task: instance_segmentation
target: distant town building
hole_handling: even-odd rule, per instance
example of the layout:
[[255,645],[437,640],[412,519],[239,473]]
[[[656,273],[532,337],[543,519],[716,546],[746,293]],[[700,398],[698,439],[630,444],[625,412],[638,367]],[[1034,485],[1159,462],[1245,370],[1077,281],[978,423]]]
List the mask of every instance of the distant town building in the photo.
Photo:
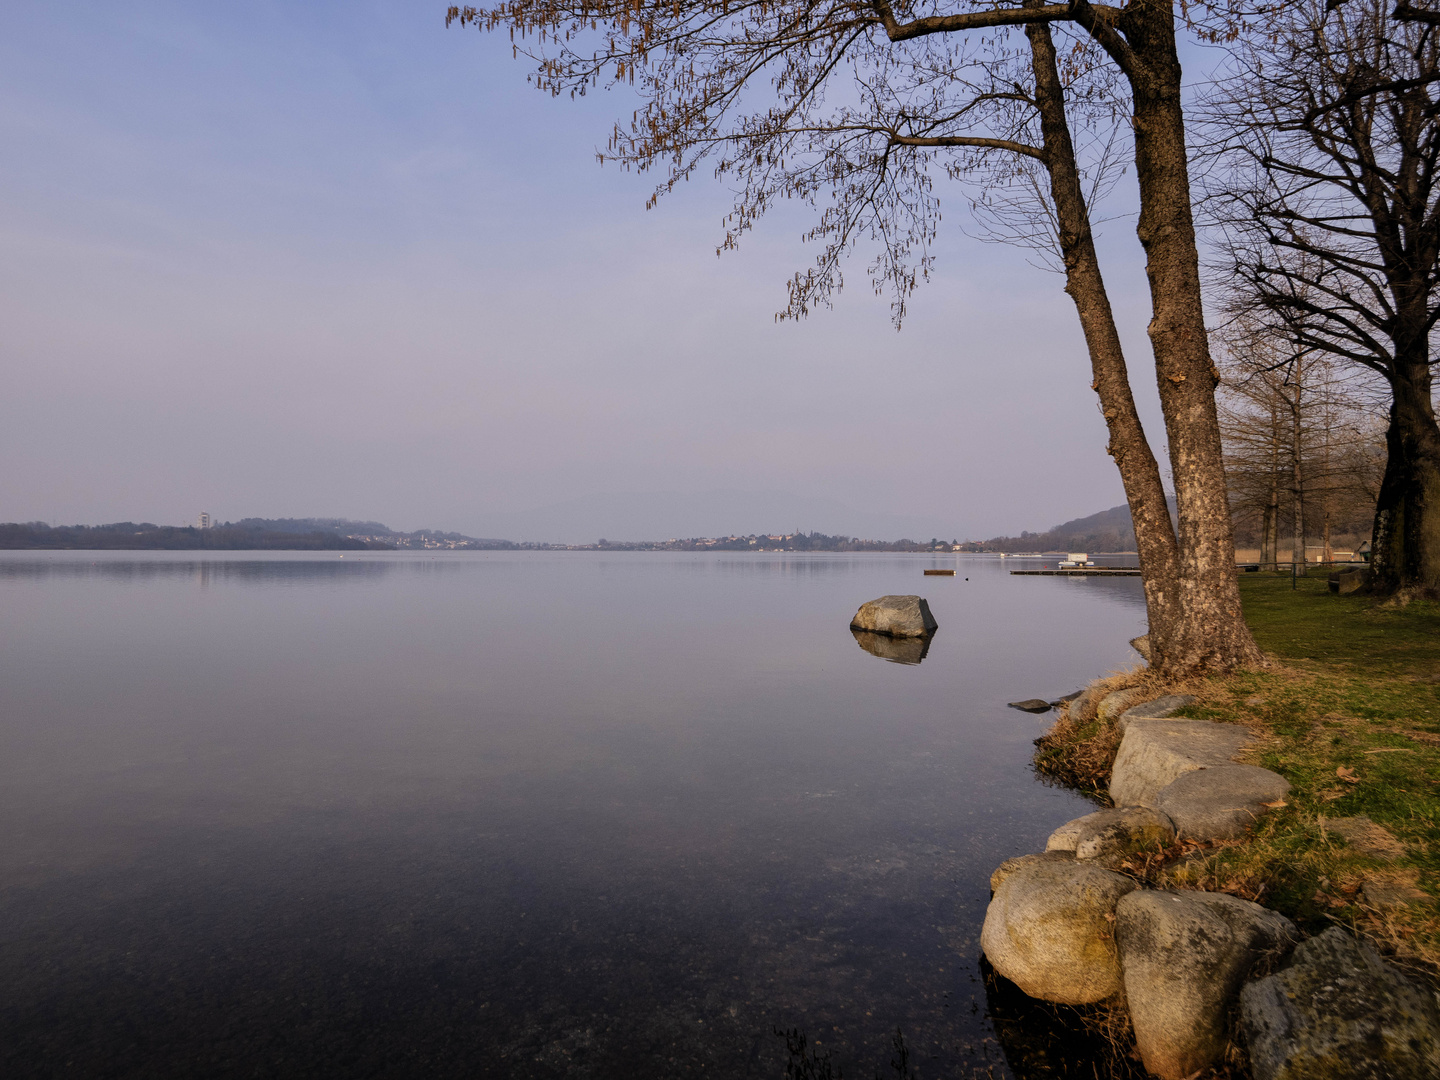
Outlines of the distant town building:
[[208,512],[200,512],[197,522],[197,528],[204,530],[212,527],[211,516]]

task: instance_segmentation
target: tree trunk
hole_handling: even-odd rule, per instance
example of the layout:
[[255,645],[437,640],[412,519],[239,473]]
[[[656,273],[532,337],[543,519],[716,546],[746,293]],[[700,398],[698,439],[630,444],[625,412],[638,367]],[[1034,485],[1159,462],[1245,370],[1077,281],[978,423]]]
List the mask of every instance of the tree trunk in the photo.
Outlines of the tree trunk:
[[1269,501],[1265,513],[1265,540],[1269,553],[1269,566],[1272,571],[1278,571],[1279,511],[1280,494],[1279,481],[1280,454],[1278,432],[1278,416],[1272,402],[1270,427],[1272,456],[1271,460]]
[[1274,499],[1273,490],[1271,499],[1264,507],[1262,513],[1262,524],[1260,562],[1262,568],[1274,569],[1278,559],[1274,546],[1273,533],[1277,508]]
[[1392,382],[1392,403],[1387,438],[1388,460],[1377,504],[1372,536],[1372,589],[1386,594],[1402,590],[1440,591],[1440,430],[1437,426],[1431,395],[1431,374],[1427,362],[1400,363],[1397,356],[1396,375]]
[[1303,375],[1302,361],[1297,360],[1294,368],[1295,378],[1292,398],[1286,398],[1291,414],[1291,443],[1290,447],[1292,496],[1293,500],[1292,563],[1298,573],[1304,574],[1306,565],[1305,494],[1303,463],[1303,434],[1302,411]]
[[1147,606],[1152,667],[1161,668],[1183,637],[1183,622],[1178,603],[1178,551],[1159,467],[1144,432],[1128,380],[1127,367],[1097,255],[1067,119],[1052,37],[1047,24],[1037,23],[1027,27],[1052,200],[1056,213],[1066,277],[1066,290],[1075,304],[1091,359],[1093,383],[1109,433],[1108,451],[1120,472],[1133,523]]
[[1173,5],[1167,0],[1149,0],[1125,7],[1119,26],[1131,49],[1128,59],[1134,109],[1135,156],[1141,208],[1137,231],[1145,251],[1152,302],[1152,320],[1149,327],[1168,439],[1178,512],[1180,638],[1158,666],[1174,674],[1262,665],[1265,661],[1244,620],[1239,597],[1232,526],[1214,393],[1219,380],[1210,358],[1203,312],[1181,100],[1181,71],[1176,50]]

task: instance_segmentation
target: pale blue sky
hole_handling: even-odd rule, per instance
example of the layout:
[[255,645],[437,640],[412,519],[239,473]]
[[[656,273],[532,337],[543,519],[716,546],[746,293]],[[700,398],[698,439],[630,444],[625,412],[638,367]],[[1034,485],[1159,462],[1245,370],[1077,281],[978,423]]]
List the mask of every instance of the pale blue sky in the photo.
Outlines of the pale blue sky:
[[[1075,316],[1057,278],[1026,265],[1024,254],[966,238],[963,192],[947,188],[938,277],[914,299],[911,319],[897,336],[856,259],[837,307],[798,325],[773,322],[790,271],[809,263],[801,213],[775,214],[735,253],[714,257],[729,199],[719,183],[700,178],[647,213],[648,180],[594,164],[611,122],[633,107],[623,91],[557,101],[529,89],[505,39],[445,27],[438,0],[97,4],[14,1],[0,7],[0,306],[0,520],[110,521],[336,514],[491,535],[542,521],[558,541],[601,536],[596,496],[623,493],[640,535],[805,528],[976,537],[1042,527],[1121,502]],[[1141,259],[1129,221],[1112,223],[1106,250],[1138,384],[1150,381]],[[732,524],[706,518],[706,492],[716,497]],[[1146,393],[1153,441],[1160,430]]]

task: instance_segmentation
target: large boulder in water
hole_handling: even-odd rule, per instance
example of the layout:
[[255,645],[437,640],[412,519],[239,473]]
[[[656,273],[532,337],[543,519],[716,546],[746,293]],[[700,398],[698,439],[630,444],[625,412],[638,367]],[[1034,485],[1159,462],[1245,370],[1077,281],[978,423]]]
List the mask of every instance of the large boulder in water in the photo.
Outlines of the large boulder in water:
[[1073,862],[1066,852],[1020,860],[998,882],[982,927],[981,948],[995,970],[1031,997],[1064,1004],[1091,1004],[1117,995],[1122,989],[1121,972],[1112,927],[1117,900],[1138,887],[1134,879],[1089,864]]
[[850,625],[851,630],[865,631],[897,637],[922,637],[935,631],[938,626],[925,599],[915,595],[887,595],[862,605]]

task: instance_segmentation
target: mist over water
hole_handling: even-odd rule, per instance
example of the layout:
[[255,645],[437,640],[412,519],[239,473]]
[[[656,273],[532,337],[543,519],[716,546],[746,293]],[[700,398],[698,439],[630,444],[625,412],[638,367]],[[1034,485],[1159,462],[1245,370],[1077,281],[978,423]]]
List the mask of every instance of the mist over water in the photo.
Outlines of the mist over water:
[[[1038,783],[1029,767],[1032,741],[1050,721],[1005,708],[1009,699],[1059,695],[1134,658],[1125,642],[1145,625],[1139,579],[1011,578],[1000,560],[943,556],[594,553],[23,553],[0,556],[0,1072],[7,1076],[779,1076],[786,1056],[773,1028],[801,1027],[855,1077],[884,1066],[898,1025],[923,1076],[1034,1075],[1000,1044],[979,967],[978,938],[992,868],[1090,807],[1074,794]],[[918,661],[892,662],[859,646],[847,623],[863,600],[908,591],[926,596],[941,627]],[[960,567],[955,579],[920,576],[934,565]]]

